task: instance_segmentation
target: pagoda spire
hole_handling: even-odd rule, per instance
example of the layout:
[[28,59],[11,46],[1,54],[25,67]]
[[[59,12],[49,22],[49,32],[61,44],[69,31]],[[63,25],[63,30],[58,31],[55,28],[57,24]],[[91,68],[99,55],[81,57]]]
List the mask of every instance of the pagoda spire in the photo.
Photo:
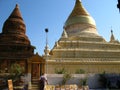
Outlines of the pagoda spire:
[[18,4],[16,4],[16,5],[12,12],[8,18],[5,22],[3,28],[3,33],[13,33],[11,34],[15,33],[13,34],[18,34],[18,32],[22,32],[20,33],[24,35],[26,32],[26,27],[24,22],[20,11],[19,8]]
[[30,41],[26,34],[26,26],[22,17],[18,4],[16,4],[16,5],[12,12],[5,22],[4,22],[3,26],[2,31],[3,34],[7,35],[7,38],[4,38],[7,40],[3,40],[9,42],[13,44],[13,42],[16,43],[24,44],[22,43],[26,44],[30,44]]
[[89,16],[89,14],[82,5],[81,2],[81,0],[76,0],[76,2],[72,12],[69,17],[69,18],[81,15],[85,15]]
[[9,17],[10,18],[16,18],[17,17],[23,20],[21,13],[19,9],[19,5],[17,3],[14,9]]

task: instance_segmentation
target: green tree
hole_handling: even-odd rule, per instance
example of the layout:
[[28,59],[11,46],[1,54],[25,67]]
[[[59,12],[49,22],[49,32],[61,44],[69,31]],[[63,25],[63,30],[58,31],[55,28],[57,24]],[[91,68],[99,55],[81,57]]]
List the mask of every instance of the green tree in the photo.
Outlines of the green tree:
[[20,77],[24,72],[24,67],[21,67],[19,64],[15,63],[11,65],[10,70],[10,74],[11,78],[15,81],[19,79],[20,79]]

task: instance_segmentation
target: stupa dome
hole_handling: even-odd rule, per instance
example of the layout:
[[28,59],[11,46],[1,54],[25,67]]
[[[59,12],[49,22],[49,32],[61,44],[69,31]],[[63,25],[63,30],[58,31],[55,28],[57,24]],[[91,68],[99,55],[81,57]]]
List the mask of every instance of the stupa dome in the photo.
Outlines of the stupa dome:
[[76,35],[80,35],[82,33],[87,34],[88,32],[90,36],[91,33],[98,36],[97,30],[96,29],[96,25],[95,21],[86,10],[83,6],[81,2],[82,1],[76,0],[75,6],[74,7],[71,13],[65,23],[64,27],[68,35],[69,36]]

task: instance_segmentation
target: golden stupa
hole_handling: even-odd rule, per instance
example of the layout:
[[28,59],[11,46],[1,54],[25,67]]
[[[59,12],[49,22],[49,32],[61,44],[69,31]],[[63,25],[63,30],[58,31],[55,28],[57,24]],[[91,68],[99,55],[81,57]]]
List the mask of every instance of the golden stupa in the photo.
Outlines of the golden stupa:
[[112,73],[120,73],[120,45],[119,41],[115,40],[112,29],[111,32],[111,37],[109,42],[106,41],[103,37],[99,35],[96,28],[96,24],[94,20],[90,15],[85,9],[82,4],[81,1],[77,0],[76,1],[75,5],[71,13],[65,23],[63,30],[63,32],[60,38],[55,44],[52,50],[49,50],[48,45],[46,45],[44,58],[46,59],[46,73],[51,74],[55,73],[55,70],[58,69],[64,68],[67,71],[71,73],[76,73],[77,70],[83,70],[87,73],[99,73],[103,72]]

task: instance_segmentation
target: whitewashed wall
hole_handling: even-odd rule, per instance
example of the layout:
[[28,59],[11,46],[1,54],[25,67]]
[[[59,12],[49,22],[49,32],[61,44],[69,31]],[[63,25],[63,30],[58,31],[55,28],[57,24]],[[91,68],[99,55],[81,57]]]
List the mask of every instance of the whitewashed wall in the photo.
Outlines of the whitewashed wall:
[[[96,88],[101,88],[99,81],[99,75],[93,74],[72,74],[72,78],[65,84],[75,84],[79,85],[80,83],[80,79],[82,79],[88,77],[88,82],[87,82],[89,86],[89,88],[95,89]],[[47,74],[47,76],[49,84],[54,85],[60,85],[62,82],[63,78],[63,74]]]

